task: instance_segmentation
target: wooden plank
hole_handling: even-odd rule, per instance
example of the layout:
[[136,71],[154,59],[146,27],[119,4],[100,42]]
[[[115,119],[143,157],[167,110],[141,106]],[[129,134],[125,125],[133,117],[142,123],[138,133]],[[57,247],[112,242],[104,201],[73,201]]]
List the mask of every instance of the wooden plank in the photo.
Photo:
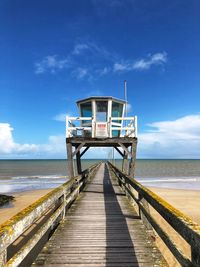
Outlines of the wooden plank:
[[66,138],[66,143],[70,143],[74,146],[78,146],[76,145],[79,144],[83,142],[85,142],[85,146],[99,147],[111,147],[116,146],[120,147],[119,142],[126,146],[130,146],[132,143],[136,143],[137,142],[137,138],[133,137],[125,137],[107,138],[101,138],[83,137],[70,137]]
[[133,207],[130,204],[118,185],[116,185],[116,181],[111,179],[109,172],[106,166],[102,164],[95,177],[91,183],[87,185],[67,214],[66,218],[57,229],[45,247],[38,256],[33,266],[126,266],[168,266],[148,235],[141,221]]

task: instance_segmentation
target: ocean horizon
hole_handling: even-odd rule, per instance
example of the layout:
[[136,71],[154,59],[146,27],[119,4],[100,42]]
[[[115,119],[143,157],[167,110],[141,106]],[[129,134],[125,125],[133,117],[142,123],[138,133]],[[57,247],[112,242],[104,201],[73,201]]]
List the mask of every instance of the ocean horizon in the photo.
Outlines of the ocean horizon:
[[[56,187],[67,181],[69,179],[67,169],[67,159],[0,159],[0,193],[10,193],[33,190],[52,188]],[[136,162],[135,179],[142,183],[143,185],[152,187],[193,190],[200,190],[200,159],[137,159]],[[106,161],[105,159],[82,159],[82,168],[85,169],[101,160]],[[115,159],[114,164],[120,169],[122,165],[122,159]]]

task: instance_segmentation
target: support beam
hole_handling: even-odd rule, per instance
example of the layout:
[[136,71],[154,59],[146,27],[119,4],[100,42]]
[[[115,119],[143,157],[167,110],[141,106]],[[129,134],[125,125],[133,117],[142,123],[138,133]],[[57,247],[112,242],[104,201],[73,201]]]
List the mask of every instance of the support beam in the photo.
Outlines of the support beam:
[[122,172],[123,172],[128,175],[129,173],[128,174],[129,170],[128,155],[126,151],[124,151],[123,159]]
[[67,150],[68,166],[68,171],[70,179],[72,177],[74,177],[74,173],[73,160],[72,148],[72,144],[71,143],[67,143]]
[[76,155],[77,170],[78,174],[81,174],[82,172],[81,162],[80,151],[78,151]]
[[124,156],[122,152],[120,151],[118,147],[114,146],[116,147],[114,147],[119,154],[123,157]]
[[83,142],[77,147],[76,148],[74,152],[73,151],[72,157],[73,157],[78,153],[76,152],[80,152],[81,148],[85,145],[85,142]]
[[136,157],[136,151],[137,143],[132,143],[131,148],[131,155],[130,164],[129,169],[130,167],[129,173],[131,178],[134,178],[135,169]]
[[80,157],[82,157],[90,147],[91,146],[87,146],[80,154]]
[[118,143],[125,152],[126,150],[126,152],[131,158],[131,155],[132,157],[131,152],[129,152],[128,148],[124,145],[122,143],[118,142]]

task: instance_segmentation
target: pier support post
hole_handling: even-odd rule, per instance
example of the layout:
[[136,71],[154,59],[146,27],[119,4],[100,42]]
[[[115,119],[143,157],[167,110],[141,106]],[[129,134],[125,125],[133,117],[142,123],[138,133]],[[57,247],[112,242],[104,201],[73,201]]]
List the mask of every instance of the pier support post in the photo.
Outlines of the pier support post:
[[70,178],[73,177],[74,177],[74,173],[73,162],[72,145],[71,143],[67,143],[67,150],[68,166],[68,170]]
[[128,175],[129,167],[128,158],[128,154],[125,150],[124,152],[123,161],[122,170],[124,173]]
[[78,174],[81,174],[82,172],[81,162],[80,151],[78,151],[76,155],[77,170]]
[[129,170],[129,174],[131,178],[134,178],[135,169],[136,155],[136,148],[137,144],[136,143],[132,143],[131,148],[131,156]]

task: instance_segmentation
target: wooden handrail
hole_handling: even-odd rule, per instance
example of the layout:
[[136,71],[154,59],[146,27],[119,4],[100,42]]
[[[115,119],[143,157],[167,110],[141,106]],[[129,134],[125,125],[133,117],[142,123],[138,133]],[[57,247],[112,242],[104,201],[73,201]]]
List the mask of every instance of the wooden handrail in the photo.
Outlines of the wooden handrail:
[[[41,198],[31,205],[24,209],[0,226],[0,266],[18,266],[37,243],[44,235],[49,228],[55,223],[58,224],[58,220],[62,220],[65,214],[65,212],[73,201],[76,199],[88,179],[89,179],[93,176],[100,164],[100,163],[94,165],[87,169],[83,171],[81,175],[72,178],[67,182],[55,189],[50,192]],[[35,235],[14,255],[13,255],[11,259],[7,259],[7,248],[28,229],[32,226],[33,223],[37,221],[50,211],[52,209],[53,211],[51,215],[39,229]]]
[[[182,266],[200,266],[200,226],[192,221],[190,218],[178,210],[168,203],[163,199],[145,187],[134,179],[128,176],[122,172],[116,167],[109,162],[109,165],[117,178],[119,179],[119,183],[122,187],[128,194],[137,204],[140,211],[145,218],[158,234]],[[143,199],[149,204],[161,215],[163,219],[169,223],[172,228],[190,244],[191,250],[192,260],[188,259],[175,244],[168,235],[155,220],[150,213],[148,209],[144,206]],[[137,198],[131,189],[132,188],[137,191],[138,196]]]

